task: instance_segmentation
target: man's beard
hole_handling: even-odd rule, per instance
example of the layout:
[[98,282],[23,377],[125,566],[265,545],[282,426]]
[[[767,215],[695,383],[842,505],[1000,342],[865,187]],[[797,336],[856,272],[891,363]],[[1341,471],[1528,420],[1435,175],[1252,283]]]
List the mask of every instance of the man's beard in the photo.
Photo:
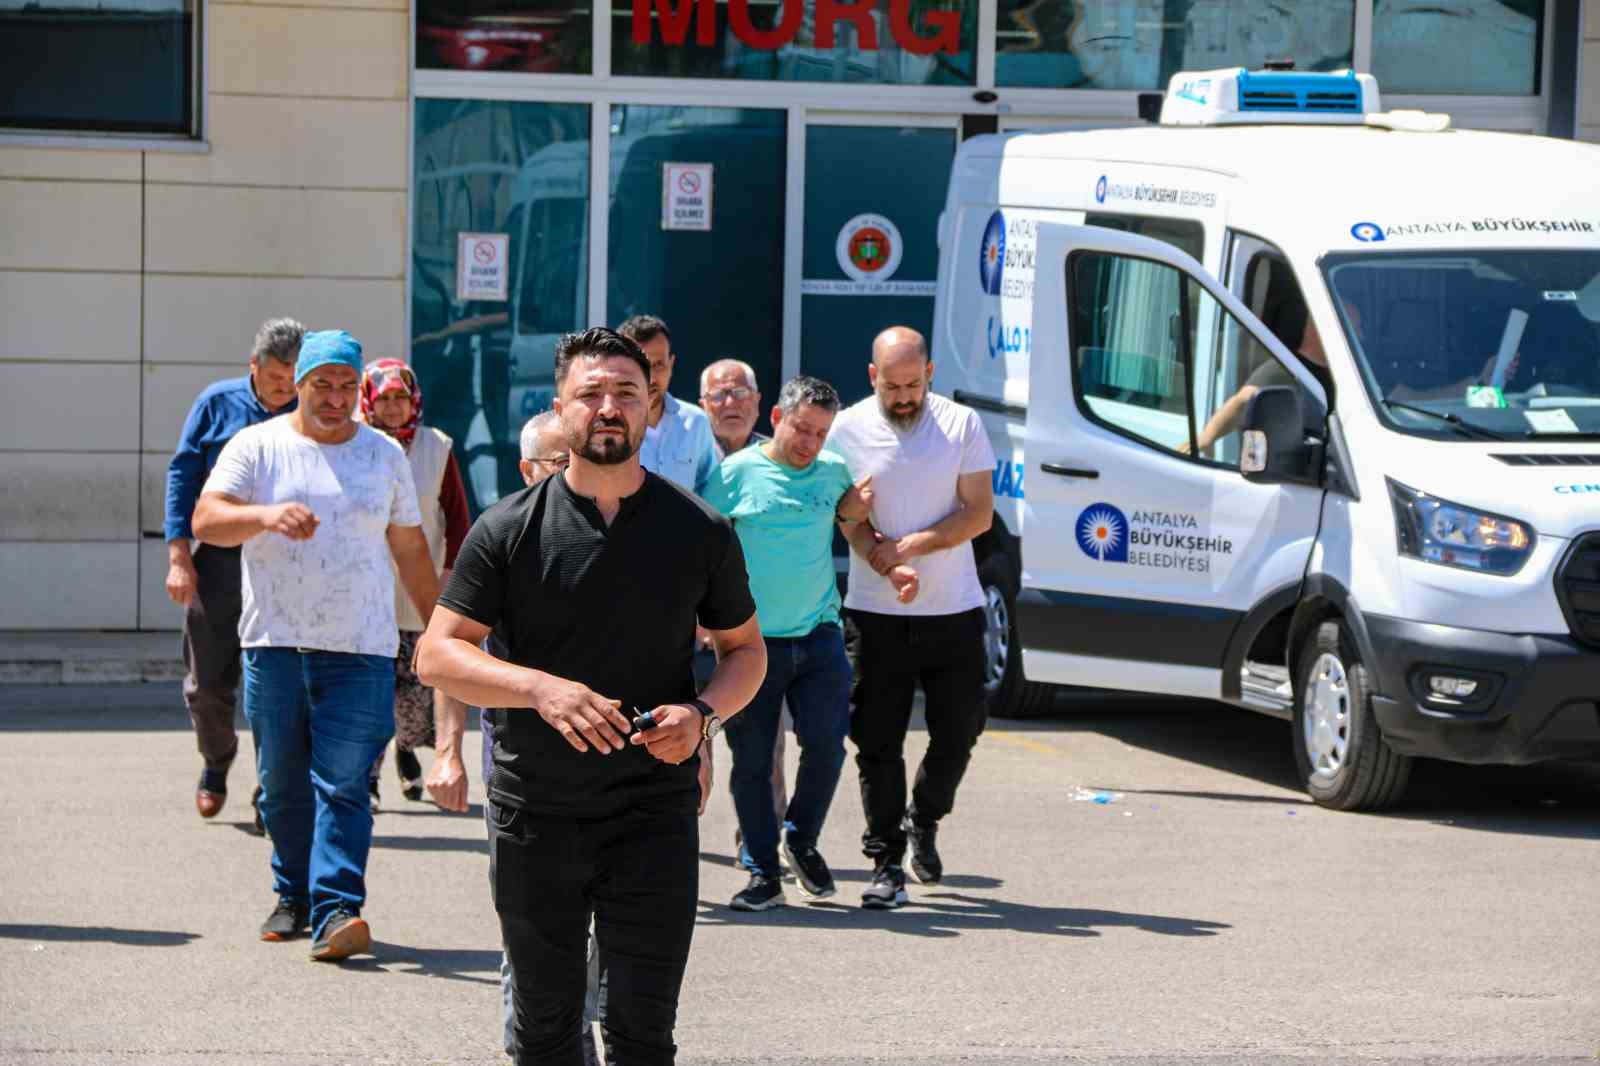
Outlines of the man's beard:
[[[595,421],[590,427],[588,437],[577,451],[583,458],[598,465],[616,465],[626,462],[635,452],[637,443],[629,438],[629,427],[621,420]],[[620,429],[623,435],[621,439],[611,436],[595,439],[597,429]]]
[[923,410],[924,401],[919,401],[913,405],[902,406],[885,404],[880,401],[880,407],[886,419],[895,427],[903,430],[913,428],[920,418]]

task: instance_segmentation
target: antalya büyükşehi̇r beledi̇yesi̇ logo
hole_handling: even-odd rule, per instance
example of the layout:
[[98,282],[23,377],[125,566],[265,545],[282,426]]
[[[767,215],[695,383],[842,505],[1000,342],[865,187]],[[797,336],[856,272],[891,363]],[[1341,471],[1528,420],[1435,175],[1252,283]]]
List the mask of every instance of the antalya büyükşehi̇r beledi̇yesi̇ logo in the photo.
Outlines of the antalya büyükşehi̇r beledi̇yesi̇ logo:
[[1352,225],[1350,232],[1354,238],[1365,243],[1383,241],[1385,237],[1382,227],[1375,223],[1368,221],[1363,221]]
[[1005,220],[1001,211],[997,210],[992,213],[985,229],[980,248],[980,284],[986,294],[996,296],[1000,294],[1002,274],[1005,256]]
[[1102,502],[1091,505],[1082,512],[1077,524],[1077,541],[1084,553],[1100,561],[1127,562],[1129,550],[1129,531],[1126,516],[1115,506]]

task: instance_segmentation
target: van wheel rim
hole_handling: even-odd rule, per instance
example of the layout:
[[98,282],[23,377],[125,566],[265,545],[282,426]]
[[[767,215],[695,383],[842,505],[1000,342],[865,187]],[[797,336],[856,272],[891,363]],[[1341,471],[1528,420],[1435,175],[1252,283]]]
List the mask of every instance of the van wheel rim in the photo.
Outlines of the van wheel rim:
[[985,688],[991,690],[997,688],[1003,680],[1009,656],[1009,614],[1004,596],[1000,588],[985,585],[985,611],[986,627],[984,640],[985,656]]
[[1322,654],[1314,662],[1308,680],[1304,701],[1303,740],[1313,777],[1324,779],[1334,777],[1345,765],[1349,749],[1351,706],[1348,676],[1341,660],[1334,654]]

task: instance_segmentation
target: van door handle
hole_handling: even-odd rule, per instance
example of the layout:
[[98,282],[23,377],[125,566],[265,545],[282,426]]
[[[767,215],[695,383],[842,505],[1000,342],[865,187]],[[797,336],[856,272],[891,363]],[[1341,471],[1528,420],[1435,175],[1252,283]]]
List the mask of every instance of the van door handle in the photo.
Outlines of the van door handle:
[[1100,471],[1089,469],[1072,467],[1050,462],[1041,462],[1040,467],[1043,472],[1060,476],[1087,479],[1098,479]]

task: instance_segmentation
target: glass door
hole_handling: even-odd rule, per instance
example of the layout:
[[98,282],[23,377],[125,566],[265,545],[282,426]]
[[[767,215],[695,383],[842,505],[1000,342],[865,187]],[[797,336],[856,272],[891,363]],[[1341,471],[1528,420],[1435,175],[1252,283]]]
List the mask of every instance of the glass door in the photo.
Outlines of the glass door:
[[870,392],[865,369],[874,336],[891,325],[906,325],[931,334],[938,260],[937,231],[957,142],[955,117],[919,121],[911,117],[878,119],[811,115],[805,130],[804,218],[800,294],[800,372],[829,380],[847,405]]

